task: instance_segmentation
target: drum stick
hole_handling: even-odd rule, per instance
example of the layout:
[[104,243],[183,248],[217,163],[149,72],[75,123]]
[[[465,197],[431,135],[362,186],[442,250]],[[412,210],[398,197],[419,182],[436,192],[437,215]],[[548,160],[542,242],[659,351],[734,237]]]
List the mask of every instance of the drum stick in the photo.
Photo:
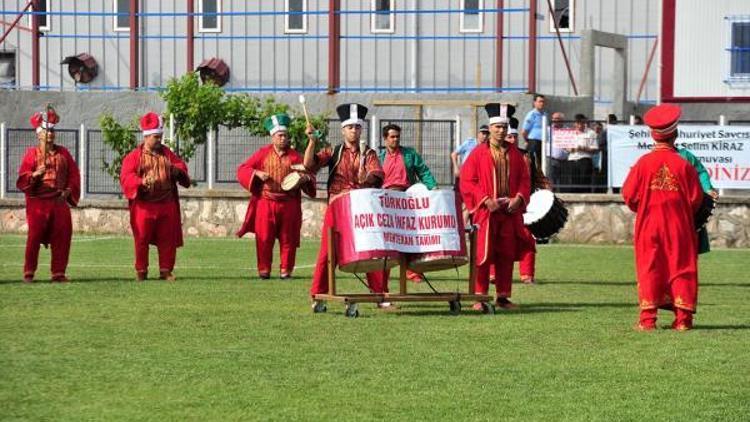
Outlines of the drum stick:
[[306,122],[309,126],[313,126],[312,125],[309,118],[308,112],[306,106],[306,101],[305,96],[301,94],[300,96],[299,94],[299,101],[302,106],[304,115],[306,120]]

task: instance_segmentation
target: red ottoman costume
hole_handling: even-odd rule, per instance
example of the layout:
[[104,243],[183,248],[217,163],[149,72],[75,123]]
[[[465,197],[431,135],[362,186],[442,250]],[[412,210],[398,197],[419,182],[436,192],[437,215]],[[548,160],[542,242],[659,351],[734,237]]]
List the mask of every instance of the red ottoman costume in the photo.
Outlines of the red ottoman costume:
[[[490,267],[494,264],[496,272],[496,290],[499,307],[504,308],[512,307],[509,301],[512,291],[512,278],[513,262],[519,258],[521,242],[525,239],[522,215],[524,207],[528,203],[530,192],[530,179],[528,167],[518,149],[503,139],[496,145],[490,142],[477,146],[462,166],[460,178],[460,190],[465,204],[472,216],[473,223],[479,226],[476,242],[476,274],[475,291],[479,294],[487,294],[489,286]],[[485,107],[490,118],[490,126],[500,125],[507,127],[510,117],[514,111],[512,106],[493,103]],[[492,212],[488,207],[487,200],[501,200],[500,208]],[[521,206],[509,212],[508,207],[509,201],[521,201]]]
[[[365,148],[364,160],[361,160],[359,145],[345,142],[335,147],[333,151],[325,150],[316,155],[312,168],[316,170],[327,165],[329,169],[329,176],[327,186],[329,202],[337,195],[345,193],[355,189],[380,187],[384,179],[384,174],[375,151],[370,148]],[[332,213],[328,207],[324,220],[320,247],[310,291],[311,295],[328,293],[327,244],[328,240],[327,235],[328,228],[333,227],[333,217]],[[358,104],[345,104],[336,108],[341,120],[342,129],[348,126],[363,126],[367,108]],[[368,286],[373,293],[383,293],[385,289],[384,272],[378,271],[367,273]],[[360,171],[365,176],[360,178]],[[310,166],[306,159],[306,166]]]
[[303,156],[286,144],[276,148],[277,138],[286,134],[289,117],[283,114],[268,117],[266,126],[274,140],[274,144],[268,145],[260,149],[237,169],[237,181],[252,194],[242,226],[237,233],[238,238],[250,232],[255,234],[256,250],[258,273],[261,278],[268,278],[271,272],[273,247],[276,239],[279,238],[281,263],[280,270],[281,279],[291,277],[295,264],[296,251],[300,244],[300,235],[302,222],[301,195],[302,190],[313,199],[316,195],[315,178],[306,174],[302,176],[302,184],[288,191],[282,190],[282,182],[286,176],[294,172],[293,166],[302,166]]
[[65,274],[69,257],[72,233],[70,206],[76,206],[80,197],[80,173],[75,161],[67,149],[53,143],[54,137],[53,128],[60,118],[51,107],[46,112],[37,112],[30,119],[31,124],[36,130],[38,137],[44,136],[45,140],[39,146],[30,148],[25,153],[18,172],[17,187],[24,192],[26,201],[26,214],[28,229],[24,267],[24,282],[32,282],[37,268],[40,245],[51,246],[51,275],[53,281],[67,281]]
[[678,121],[681,113],[679,106],[665,104],[653,108],[644,115],[645,123],[651,127],[653,140],[657,143],[651,152],[641,157],[631,169],[623,185],[622,194],[627,206],[637,213],[634,234],[635,255],[637,271],[639,304],[641,311],[638,329],[649,330],[655,327],[657,312],[659,307],[673,309],[675,313],[674,329],[683,330],[692,328],[692,314],[696,311],[698,285],[697,272],[697,254],[698,240],[693,217],[700,206],[703,194],[696,170],[674,148]]
[[160,279],[175,280],[172,274],[176,258],[176,248],[183,246],[180,205],[177,183],[187,188],[191,184],[186,164],[166,146],[158,142],[151,148],[147,145],[151,135],[162,135],[163,125],[161,116],[151,112],[143,116],[140,123],[145,141],[123,159],[120,182],[124,195],[129,200],[130,219],[135,245],[135,267],[138,280],[145,280],[149,263],[148,251],[149,245],[157,246],[159,257]]

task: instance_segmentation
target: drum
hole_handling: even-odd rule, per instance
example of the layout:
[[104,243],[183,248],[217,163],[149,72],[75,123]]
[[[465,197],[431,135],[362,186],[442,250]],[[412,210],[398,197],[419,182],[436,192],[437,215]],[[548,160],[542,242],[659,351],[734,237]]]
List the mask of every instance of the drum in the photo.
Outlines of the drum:
[[310,176],[307,171],[304,165],[299,164],[291,165],[291,169],[294,171],[286,176],[282,181],[281,186],[284,191],[290,191],[298,187],[302,184],[310,180]]
[[284,191],[290,191],[296,188],[301,184],[302,180],[302,175],[298,172],[295,171],[287,175],[282,181],[281,186]]
[[696,213],[694,217],[694,221],[696,232],[706,226],[713,214],[716,204],[715,200],[708,194],[704,193],[702,203],[700,207]]
[[564,205],[563,201],[558,198],[549,190],[538,190],[532,194],[524,216],[523,214],[524,223],[536,239],[546,239],[558,233],[564,226],[567,221],[568,212]]
[[326,217],[332,219],[334,230],[334,247],[338,269],[344,272],[355,273],[364,273],[389,269],[399,264],[400,253],[396,251],[384,250],[377,250],[357,251],[355,247],[354,232],[354,224],[350,209],[350,193],[344,193],[334,198],[327,211],[333,214]]
[[467,264],[469,260],[464,249],[463,251],[447,251],[418,254],[408,262],[408,268],[413,271],[420,273],[450,269]]
[[[413,271],[420,273],[450,269],[467,264],[469,261],[467,254],[464,227],[458,227],[459,236],[460,250],[456,251],[437,251],[410,255],[408,262],[408,268]],[[462,222],[463,218],[461,214],[461,204],[458,195],[456,195],[456,221]],[[423,189],[415,185],[408,190]]]

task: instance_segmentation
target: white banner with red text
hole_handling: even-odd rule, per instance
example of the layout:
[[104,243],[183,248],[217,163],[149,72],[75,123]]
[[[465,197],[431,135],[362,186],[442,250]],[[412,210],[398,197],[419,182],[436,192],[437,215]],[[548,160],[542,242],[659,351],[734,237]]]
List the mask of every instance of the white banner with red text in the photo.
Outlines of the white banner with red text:
[[[719,189],[750,189],[750,126],[727,126],[681,125],[678,129],[677,147],[686,148],[701,161],[711,177],[712,186]],[[648,126],[629,126],[609,125],[607,131],[612,187],[621,187],[630,169],[641,156],[649,152],[654,145]]]
[[403,192],[379,189],[360,189],[349,192],[349,215],[355,251],[391,250],[406,253],[421,253],[441,251],[461,251],[464,237],[460,231],[463,227],[461,215],[458,209],[454,190],[421,190],[413,192]]

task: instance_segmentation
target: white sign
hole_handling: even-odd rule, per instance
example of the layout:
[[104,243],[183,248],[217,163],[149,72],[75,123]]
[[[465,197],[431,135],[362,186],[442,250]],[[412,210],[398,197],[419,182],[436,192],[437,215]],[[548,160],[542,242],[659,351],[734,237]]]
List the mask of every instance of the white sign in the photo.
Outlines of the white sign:
[[[700,160],[710,175],[712,184],[716,188],[735,188],[745,189],[750,188],[750,126],[705,126],[683,125],[678,127],[678,137],[675,146],[686,148]],[[642,155],[649,152],[655,144],[650,135],[648,126],[629,126],[609,125],[607,130],[612,186],[621,187],[630,169]]]
[[552,142],[552,147],[560,149],[572,149],[578,147],[577,136],[576,137],[577,131],[572,128],[552,128],[551,136]]
[[355,250],[359,252],[375,250],[395,250],[400,252],[413,253],[444,251],[461,251],[459,229],[461,222],[456,213],[455,196],[453,190],[441,190],[410,192],[402,192],[378,189],[362,189],[350,191],[350,204]]

